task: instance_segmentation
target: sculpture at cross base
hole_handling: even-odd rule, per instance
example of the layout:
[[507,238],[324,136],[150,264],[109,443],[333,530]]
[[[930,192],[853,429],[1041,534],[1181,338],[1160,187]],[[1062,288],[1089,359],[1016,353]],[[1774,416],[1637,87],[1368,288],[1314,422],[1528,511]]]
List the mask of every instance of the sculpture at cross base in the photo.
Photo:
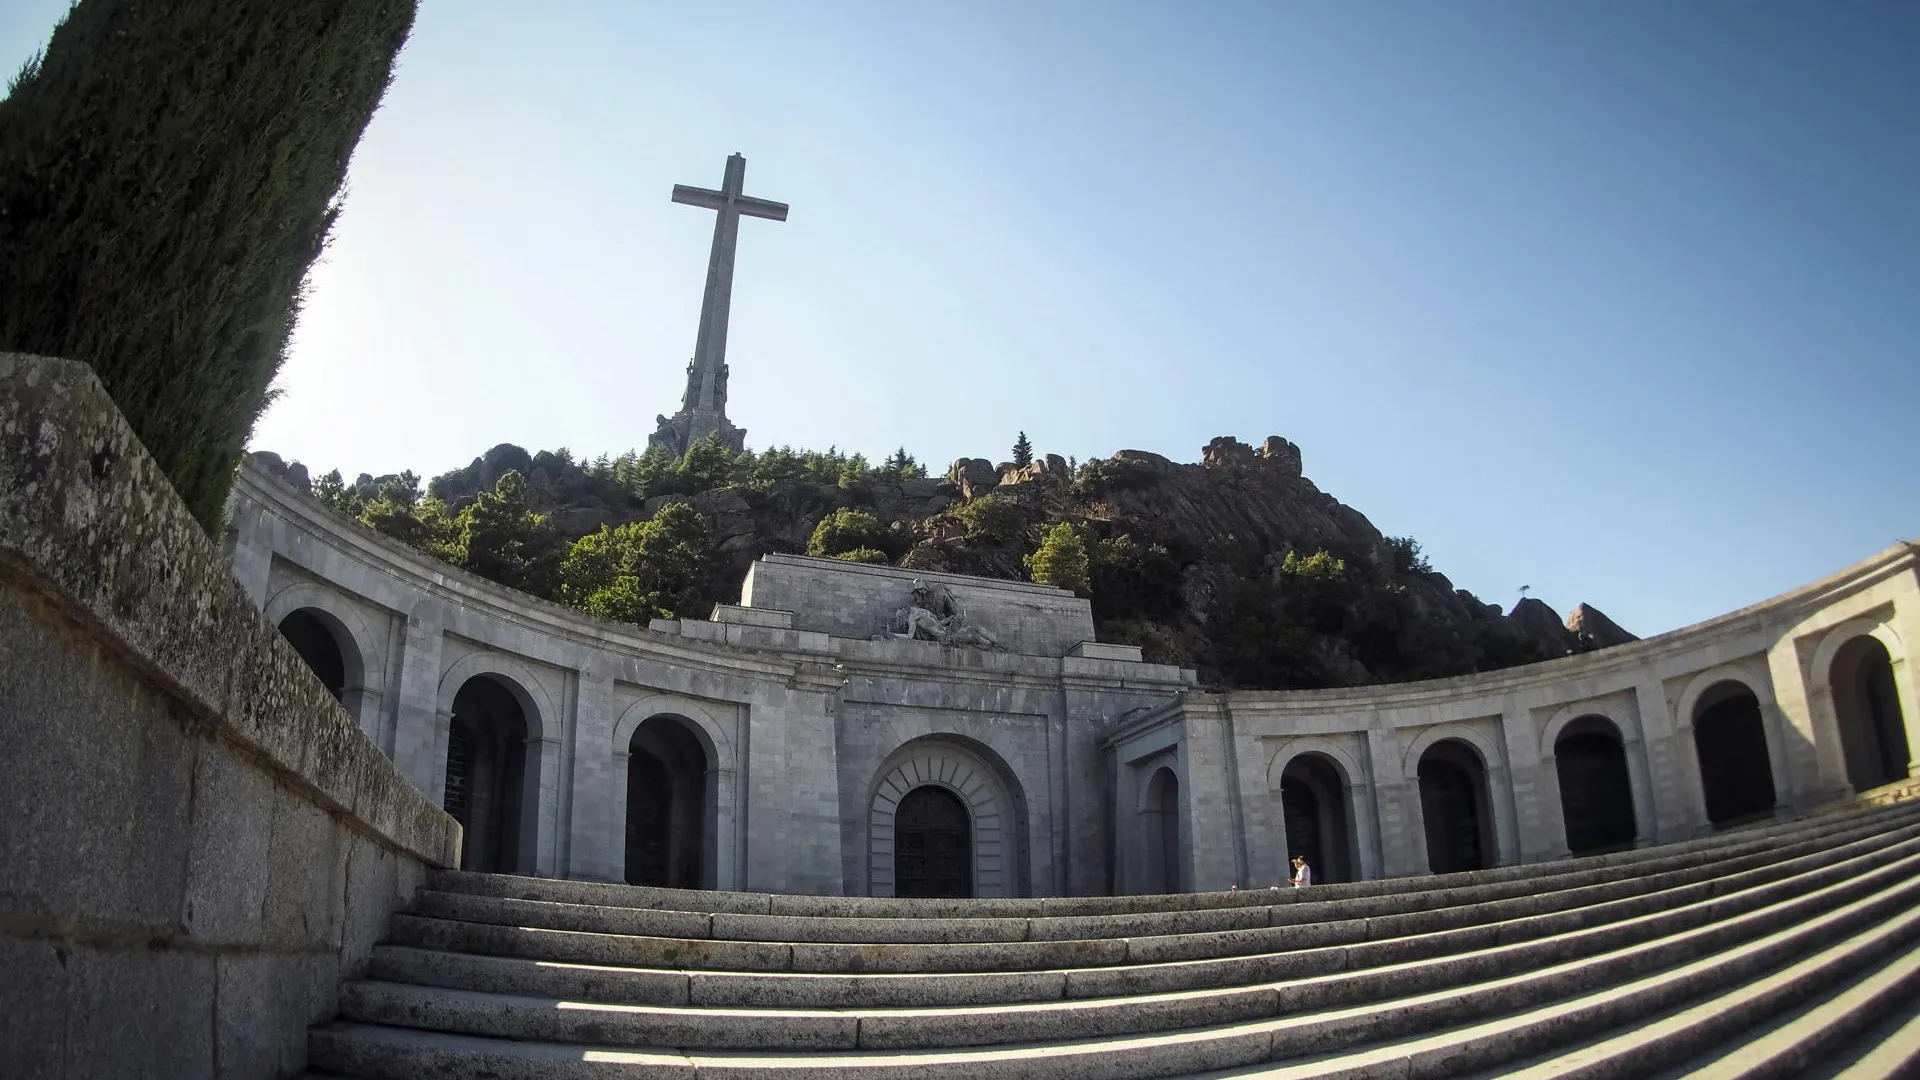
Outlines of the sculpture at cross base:
[[744,216],[786,221],[789,206],[743,195],[745,160],[738,152],[728,158],[722,186],[717,190],[675,185],[672,196],[674,202],[716,210],[716,220],[694,356],[687,367],[687,382],[681,409],[671,417],[657,415],[657,431],[649,437],[649,446],[660,446],[676,456],[684,454],[689,446],[712,434],[725,446],[736,453],[744,448],[745,429],[733,425],[725,415],[728,370],[725,354],[739,219]]

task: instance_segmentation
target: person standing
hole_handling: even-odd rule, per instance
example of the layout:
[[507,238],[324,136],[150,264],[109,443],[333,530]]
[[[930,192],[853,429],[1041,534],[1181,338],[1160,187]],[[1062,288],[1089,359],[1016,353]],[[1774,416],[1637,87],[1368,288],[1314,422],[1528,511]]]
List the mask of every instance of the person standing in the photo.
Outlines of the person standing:
[[1290,880],[1290,884],[1296,888],[1308,886],[1312,881],[1311,870],[1304,855],[1295,855],[1292,860],[1293,875]]

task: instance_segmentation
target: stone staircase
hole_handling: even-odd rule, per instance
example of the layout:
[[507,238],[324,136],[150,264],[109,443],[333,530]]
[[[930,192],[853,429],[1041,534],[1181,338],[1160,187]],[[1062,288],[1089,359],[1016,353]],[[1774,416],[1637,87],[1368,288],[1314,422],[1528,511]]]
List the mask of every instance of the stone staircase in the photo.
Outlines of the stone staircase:
[[310,1032],[313,1074],[367,1078],[911,1077],[915,1080],[1015,1077],[1802,1076],[1886,1077],[1920,1072],[1920,803],[1904,801],[1609,856],[1461,874],[1290,889],[1161,896],[955,901],[706,893],[451,872],[436,875],[375,951],[366,978],[344,985],[338,1019]]

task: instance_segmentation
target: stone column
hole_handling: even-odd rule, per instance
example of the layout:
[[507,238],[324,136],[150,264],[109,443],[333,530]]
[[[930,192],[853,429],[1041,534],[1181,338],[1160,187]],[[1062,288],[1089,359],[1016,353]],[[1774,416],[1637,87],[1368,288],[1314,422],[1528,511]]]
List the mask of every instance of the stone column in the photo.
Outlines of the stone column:
[[615,794],[625,790],[626,747],[614,747],[615,689],[612,677],[591,667],[580,671],[574,731],[572,773],[571,858],[567,873],[572,878],[617,882],[624,880],[624,801]]
[[1286,883],[1290,873],[1286,840],[1286,822],[1277,776],[1270,775],[1269,767],[1274,749],[1256,737],[1244,736],[1239,739],[1238,782],[1244,795],[1241,804],[1241,822],[1246,848],[1246,887],[1259,887]]
[[1658,820],[1654,802],[1653,788],[1644,740],[1631,732],[1622,731],[1622,748],[1629,775],[1630,794],[1636,825],[1634,843],[1636,847],[1643,847],[1658,843]]
[[1397,732],[1380,724],[1377,718],[1366,733],[1367,751],[1373,772],[1380,831],[1381,865],[1383,876],[1394,877],[1429,873],[1429,866],[1417,778],[1407,776],[1404,770],[1405,747]]
[[566,794],[566,765],[563,740],[558,734],[548,734],[537,740],[529,740],[527,755],[530,774],[537,761],[537,807],[532,822],[536,838],[534,857],[535,874],[544,877],[560,877],[565,875],[565,838],[562,834],[561,824]]
[[[1489,763],[1489,782],[1496,835],[1499,839],[1502,863],[1544,861],[1565,853],[1564,829],[1552,756],[1542,754],[1531,711],[1509,702],[1503,709],[1500,722],[1503,750],[1506,758],[1504,784],[1499,776],[1499,763]],[[1503,798],[1509,821],[1504,831],[1501,827]]]
[[1642,731],[1652,807],[1650,826],[1656,843],[1673,843],[1704,834],[1708,829],[1704,797],[1689,717],[1676,724],[1660,680],[1650,677],[1634,686],[1634,702]]
[[395,722],[394,763],[413,784],[437,805],[444,803],[445,731],[452,715],[441,711],[438,699],[441,670],[441,653],[445,630],[443,612],[437,601],[422,601],[408,617],[403,647],[397,661],[400,665],[399,698]]
[[1234,778],[1229,763],[1229,724],[1223,700],[1216,698],[1203,704],[1197,703],[1187,711],[1184,752],[1186,772],[1180,779],[1186,812],[1181,831],[1189,874],[1183,874],[1183,886],[1192,891],[1223,890],[1242,882],[1238,852],[1242,841],[1234,809]]
[[1826,672],[1816,672],[1808,679],[1795,641],[1783,637],[1766,654],[1769,695],[1761,701],[1761,712],[1778,806],[1804,809],[1850,791]]
[[747,793],[746,859],[747,889],[822,895],[844,895],[845,889],[842,868],[842,823],[838,805],[839,781],[834,720],[828,701],[833,686],[816,689],[761,690],[746,708],[747,775],[753,778]]
[[226,546],[233,578],[256,607],[264,607],[269,587],[273,552],[270,521],[250,499],[236,494],[230,503],[231,527]]

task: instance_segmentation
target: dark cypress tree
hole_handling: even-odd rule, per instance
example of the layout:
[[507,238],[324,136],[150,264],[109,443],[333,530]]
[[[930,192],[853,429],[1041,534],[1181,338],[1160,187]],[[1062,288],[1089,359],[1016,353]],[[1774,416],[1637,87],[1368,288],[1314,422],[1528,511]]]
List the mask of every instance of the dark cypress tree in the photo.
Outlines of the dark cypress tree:
[[0,348],[89,362],[194,514],[211,531],[218,527],[236,464],[283,357],[307,270],[326,242],[350,154],[379,103],[414,17],[415,0],[80,0],[56,29],[43,57],[25,67],[0,105]]
[[1033,450],[1032,445],[1025,431],[1020,431],[1012,451],[1012,464],[1018,467],[1025,468],[1033,462]]

